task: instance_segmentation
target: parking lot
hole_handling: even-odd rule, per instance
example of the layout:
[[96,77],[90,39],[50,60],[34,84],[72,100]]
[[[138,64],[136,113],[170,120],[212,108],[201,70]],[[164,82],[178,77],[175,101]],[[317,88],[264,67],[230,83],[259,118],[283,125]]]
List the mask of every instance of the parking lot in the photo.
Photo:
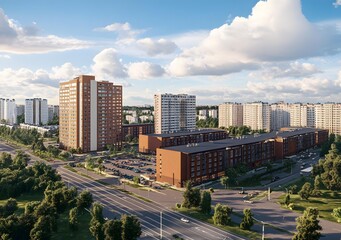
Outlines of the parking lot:
[[138,159],[124,158],[117,157],[109,160],[105,160],[103,164],[105,168],[106,173],[121,177],[129,180],[133,179],[134,176],[147,175],[155,174],[155,160],[146,159],[140,158]]

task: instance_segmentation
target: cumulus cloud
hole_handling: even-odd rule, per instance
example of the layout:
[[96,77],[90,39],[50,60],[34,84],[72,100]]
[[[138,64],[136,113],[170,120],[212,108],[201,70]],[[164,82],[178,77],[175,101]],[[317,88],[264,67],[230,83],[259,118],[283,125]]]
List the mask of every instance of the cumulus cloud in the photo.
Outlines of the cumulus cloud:
[[178,49],[177,45],[173,42],[162,38],[157,40],[156,40],[149,38],[145,38],[137,41],[138,46],[145,51],[150,56],[163,55],[170,54],[174,52]]
[[64,65],[52,67],[50,70],[40,69],[34,71],[30,69],[26,68],[13,69],[11,68],[6,68],[0,71],[0,85],[2,86],[0,89],[0,96],[7,98],[14,98],[17,100],[22,101],[26,98],[37,97],[42,97],[47,98],[54,103],[58,103],[58,96],[59,82],[69,80],[78,75],[82,74],[80,69],[73,66],[69,63],[65,63]]
[[149,78],[162,76],[164,74],[164,70],[160,65],[147,62],[137,62],[135,63],[131,63],[128,67],[128,74],[130,78],[135,79],[145,79]]
[[121,59],[120,59],[116,50],[112,48],[108,48],[103,50],[99,53],[93,58],[94,64],[92,65],[92,69],[94,73],[98,79],[104,79],[108,80],[129,78],[136,79],[144,79],[156,77],[164,75],[164,69],[160,65],[143,61],[144,62],[135,62],[128,64],[124,64]]
[[108,48],[103,50],[99,53],[93,58],[94,64],[92,65],[92,69],[97,77],[99,78],[97,79],[104,79],[111,80],[114,78],[124,78],[128,75],[126,73],[126,69],[123,65],[121,61],[118,57],[117,52],[114,48]]
[[286,64],[280,64],[273,66],[269,66],[267,63],[263,68],[263,72],[262,70],[260,74],[258,72],[254,72],[250,74],[250,76],[255,77],[261,76],[263,79],[268,80],[279,78],[287,78],[289,77],[294,78],[298,78],[307,77],[317,73],[321,73],[321,72],[314,64],[308,63],[301,63],[296,61]]
[[127,22],[123,23],[113,23],[104,27],[102,27],[94,29],[96,31],[110,32],[114,32],[117,33],[119,38],[122,39],[129,38],[133,38],[139,34],[144,32],[146,30],[138,29],[133,29],[129,23]]
[[341,39],[337,33],[336,29],[327,28],[323,28],[309,22],[302,13],[300,0],[270,0],[266,1],[259,1],[254,7],[250,16],[246,18],[242,17],[237,17],[229,24],[225,24],[218,28],[212,30],[206,38],[197,46],[192,48],[186,49],[170,63],[169,69],[170,73],[177,76],[196,75],[221,75],[253,68],[258,67],[260,63],[267,62],[289,60],[335,53],[339,50]]
[[88,42],[73,38],[65,38],[59,37],[54,35],[42,36],[37,35],[38,31],[35,23],[31,26],[26,27],[22,27],[19,23],[14,20],[8,18],[2,9],[0,9],[0,52],[21,54],[40,53],[45,53],[53,51],[64,51],[69,50],[80,49],[88,47],[91,44]]
[[341,6],[341,0],[337,0],[332,4],[336,7]]
[[11,59],[11,56],[6,54],[0,54],[0,59]]

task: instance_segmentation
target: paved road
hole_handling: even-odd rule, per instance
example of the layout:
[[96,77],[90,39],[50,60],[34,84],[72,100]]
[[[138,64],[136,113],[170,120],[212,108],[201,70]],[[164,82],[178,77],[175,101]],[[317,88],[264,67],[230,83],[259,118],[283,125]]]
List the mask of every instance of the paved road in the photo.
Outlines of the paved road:
[[[245,239],[217,228],[208,224],[190,218],[166,208],[154,202],[153,203],[149,203],[126,194],[121,191],[111,188],[86,177],[81,176],[67,169],[63,168],[63,164],[58,161],[51,164],[58,172],[67,183],[70,186],[74,186],[81,190],[88,189],[93,195],[94,199],[102,204],[105,208],[104,215],[111,219],[117,217],[122,214],[129,214],[136,215],[141,221],[143,233],[140,239],[160,239],[160,234],[161,220],[160,214],[162,211],[162,239],[173,239],[172,235],[175,234],[187,240],[195,240],[208,239],[212,240],[233,239]],[[0,142],[0,151],[5,151],[14,153],[15,149]],[[186,223],[179,220],[183,217],[189,219],[190,223]],[[33,161],[41,159],[31,155]]]

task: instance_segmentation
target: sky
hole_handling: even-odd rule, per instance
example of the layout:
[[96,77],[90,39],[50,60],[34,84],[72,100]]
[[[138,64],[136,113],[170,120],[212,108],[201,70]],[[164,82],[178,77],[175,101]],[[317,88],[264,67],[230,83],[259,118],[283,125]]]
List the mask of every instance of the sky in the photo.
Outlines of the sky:
[[136,105],[153,104],[153,96],[157,93],[184,93],[197,95],[197,105],[214,105],[226,102],[275,101],[296,102],[341,102],[341,0],[189,0],[71,0],[33,0],[29,1],[15,0],[0,0],[0,98],[15,98],[18,103],[24,103],[24,99],[36,97],[47,98],[50,104],[58,104],[59,83],[72,79],[81,74],[95,75],[97,80],[108,80],[123,86],[123,105]]

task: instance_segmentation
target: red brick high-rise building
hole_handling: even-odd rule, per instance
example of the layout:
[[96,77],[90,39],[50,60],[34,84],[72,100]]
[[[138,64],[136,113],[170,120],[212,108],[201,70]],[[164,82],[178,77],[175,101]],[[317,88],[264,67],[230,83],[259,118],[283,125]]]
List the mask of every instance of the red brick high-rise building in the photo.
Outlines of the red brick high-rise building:
[[122,86],[115,85],[111,82],[105,81],[96,81],[94,76],[81,75],[67,82],[60,83],[60,91],[59,95],[60,109],[60,114],[59,118],[60,128],[59,136],[60,140],[60,146],[65,149],[79,149],[83,152],[102,150],[108,145],[113,145],[120,149],[122,143],[121,139],[122,125]]

